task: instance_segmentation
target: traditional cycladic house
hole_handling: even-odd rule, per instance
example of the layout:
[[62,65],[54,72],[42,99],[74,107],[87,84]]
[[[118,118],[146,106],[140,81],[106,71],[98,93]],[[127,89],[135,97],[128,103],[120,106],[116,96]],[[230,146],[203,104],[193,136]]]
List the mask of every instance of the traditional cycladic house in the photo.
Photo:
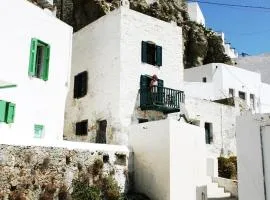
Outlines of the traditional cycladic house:
[[[8,140],[27,141],[33,139],[58,140],[62,140],[64,121],[64,113],[66,96],[68,91],[71,57],[72,35],[72,28],[54,17],[50,10],[46,9],[44,10],[26,1],[6,0],[1,2],[0,11],[0,21],[3,28],[0,41],[1,43],[0,52],[2,52],[2,66],[0,74],[0,140]],[[50,4],[43,4],[44,8],[48,5],[50,9]]]

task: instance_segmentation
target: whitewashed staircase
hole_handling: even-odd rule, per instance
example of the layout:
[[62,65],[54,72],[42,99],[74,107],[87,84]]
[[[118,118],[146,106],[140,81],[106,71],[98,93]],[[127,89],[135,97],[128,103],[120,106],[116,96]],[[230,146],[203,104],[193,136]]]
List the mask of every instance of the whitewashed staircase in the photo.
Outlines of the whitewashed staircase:
[[207,193],[208,199],[223,199],[223,198],[225,199],[232,196],[231,195],[231,194],[227,192],[226,193],[223,187],[219,187],[218,184],[218,183],[213,182],[211,177],[208,176],[207,179]]

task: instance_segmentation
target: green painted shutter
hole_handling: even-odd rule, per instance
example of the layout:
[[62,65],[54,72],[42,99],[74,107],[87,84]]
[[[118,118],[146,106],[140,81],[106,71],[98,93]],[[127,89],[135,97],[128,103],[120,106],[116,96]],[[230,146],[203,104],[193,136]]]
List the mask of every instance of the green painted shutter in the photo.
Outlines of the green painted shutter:
[[143,41],[142,40],[141,54],[141,58],[142,62],[147,62],[147,42]]
[[34,38],[32,38],[31,42],[30,53],[29,64],[29,68],[28,72],[29,76],[35,76],[36,74],[35,75],[36,71],[36,60],[37,48],[38,40]]
[[43,125],[39,125],[35,124],[34,127],[34,138],[42,138],[43,137],[43,133],[44,127]]
[[44,67],[43,66],[42,78],[45,82],[46,81],[48,80],[49,73],[49,69],[50,53],[50,45],[47,45],[43,48],[45,48],[44,52],[45,50],[44,61],[43,65]]
[[156,46],[156,65],[158,66],[162,66],[162,47],[160,46]]
[[149,86],[150,78],[146,77],[148,76],[141,75],[140,80],[140,103],[141,107],[143,105],[148,105],[150,102],[150,90]]
[[0,122],[5,122],[6,120],[6,114],[7,106],[7,102],[3,101],[0,101]]
[[6,120],[7,123],[13,123],[14,122],[15,110],[15,104],[11,103],[8,103],[8,108]]

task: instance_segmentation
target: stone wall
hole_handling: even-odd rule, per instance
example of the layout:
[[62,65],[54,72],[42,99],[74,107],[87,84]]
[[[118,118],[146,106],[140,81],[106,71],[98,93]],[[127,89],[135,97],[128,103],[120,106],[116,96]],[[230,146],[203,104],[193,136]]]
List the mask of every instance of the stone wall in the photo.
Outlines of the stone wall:
[[[108,146],[107,144],[104,151],[100,150],[100,148],[88,150],[71,149],[52,147],[30,146],[20,146],[0,145],[0,199],[19,199],[23,200],[52,199],[71,199],[71,194],[74,188],[72,183],[75,180],[83,181],[91,185],[98,185],[101,181],[107,177],[115,179],[121,193],[125,192],[127,188],[128,160],[128,151],[118,151],[120,147],[114,148],[117,150],[109,150]],[[77,146],[81,146],[79,142]]]

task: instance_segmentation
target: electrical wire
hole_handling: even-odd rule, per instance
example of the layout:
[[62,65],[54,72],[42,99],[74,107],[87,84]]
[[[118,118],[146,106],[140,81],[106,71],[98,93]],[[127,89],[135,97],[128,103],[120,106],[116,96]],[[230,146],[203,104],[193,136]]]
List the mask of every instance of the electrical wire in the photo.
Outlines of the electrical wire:
[[229,4],[225,3],[211,2],[207,1],[195,0],[187,0],[190,2],[197,2],[205,4],[208,4],[221,6],[236,7],[242,8],[255,9],[265,10],[270,12],[270,7],[258,6],[245,5],[237,4]]

